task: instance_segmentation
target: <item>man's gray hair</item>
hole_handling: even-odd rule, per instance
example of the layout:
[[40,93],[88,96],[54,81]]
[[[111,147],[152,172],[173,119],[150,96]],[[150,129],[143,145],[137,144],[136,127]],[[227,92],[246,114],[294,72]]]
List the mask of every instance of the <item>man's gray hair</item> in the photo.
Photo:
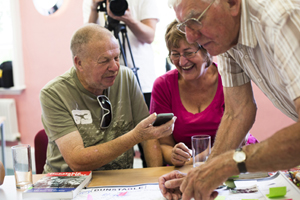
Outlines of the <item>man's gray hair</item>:
[[89,23],[78,29],[73,35],[71,41],[70,47],[72,54],[73,59],[76,55],[82,54],[84,46],[93,40],[101,40],[105,41],[107,39],[111,39],[109,38],[114,37],[111,32],[97,24],[91,23]]

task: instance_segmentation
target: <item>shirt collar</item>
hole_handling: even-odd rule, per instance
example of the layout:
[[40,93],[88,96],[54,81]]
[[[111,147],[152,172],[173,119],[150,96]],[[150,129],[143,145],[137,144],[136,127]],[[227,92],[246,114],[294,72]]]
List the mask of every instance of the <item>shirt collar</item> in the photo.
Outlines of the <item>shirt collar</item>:
[[[70,71],[71,76],[74,78],[75,82],[75,83],[81,92],[82,92],[90,96],[97,96],[86,89],[84,87],[80,81],[77,75],[76,71],[75,66],[73,66]],[[106,89],[105,89],[103,93],[103,95],[107,96],[108,98],[110,91],[110,87]]]
[[257,45],[257,40],[252,26],[250,17],[248,1],[244,0],[241,0],[241,14],[240,29],[238,43],[253,48]]

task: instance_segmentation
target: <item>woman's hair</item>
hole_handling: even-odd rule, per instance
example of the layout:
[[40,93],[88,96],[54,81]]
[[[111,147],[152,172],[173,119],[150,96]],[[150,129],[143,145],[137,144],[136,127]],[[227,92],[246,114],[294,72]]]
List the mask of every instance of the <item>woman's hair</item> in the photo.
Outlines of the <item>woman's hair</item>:
[[[197,48],[199,47],[198,43],[194,42],[196,43],[191,44],[187,42],[185,34],[181,33],[177,28],[177,26],[179,23],[175,20],[169,24],[166,31],[165,38],[166,45],[169,51],[169,56],[171,53],[171,49],[174,48],[179,48],[179,45],[180,41],[184,41],[186,44],[195,46]],[[211,65],[213,59],[211,55],[201,46],[200,49],[201,52],[203,57],[206,58],[207,65],[205,66],[207,67]]]

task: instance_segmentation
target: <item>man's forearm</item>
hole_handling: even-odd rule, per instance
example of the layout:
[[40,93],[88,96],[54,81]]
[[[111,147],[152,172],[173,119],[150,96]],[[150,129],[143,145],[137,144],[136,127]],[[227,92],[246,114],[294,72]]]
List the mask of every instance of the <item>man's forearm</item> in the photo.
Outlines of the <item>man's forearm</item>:
[[218,155],[223,153],[228,150],[237,148],[241,143],[252,126],[255,120],[256,112],[256,106],[252,91],[251,82],[241,86],[229,88],[224,88],[225,106],[225,111],[223,116],[215,138],[214,148],[209,158],[210,159]]
[[136,140],[135,133],[133,129],[127,133],[113,140],[100,144],[93,146],[87,147],[85,148],[82,142],[81,136],[80,136],[78,131],[75,131],[64,136],[56,140],[56,142],[65,160],[69,166],[73,171],[77,171],[94,170],[110,162],[116,158],[123,153],[130,149],[136,144],[141,142],[141,140]]
[[[293,124],[278,131],[270,137],[264,141],[256,145],[250,145],[246,146],[245,150],[247,155],[246,165],[249,171],[272,171],[283,170],[291,168],[296,166],[300,164],[300,159],[299,155],[300,149],[300,120],[299,120]],[[298,114],[300,117],[300,98],[296,98],[295,102],[296,111]]]
[[249,145],[244,148],[247,156],[246,162],[246,166],[249,172],[256,171],[272,171],[283,170],[291,168],[296,166],[300,164],[300,159],[299,155],[300,149],[300,122],[298,122],[281,130],[277,132],[269,138],[262,142],[254,145]]
[[247,123],[247,125],[241,126],[244,123],[238,120],[230,119],[223,117],[223,118],[219,127],[215,140],[214,147],[210,156],[210,158],[214,157],[228,150],[237,148],[245,137],[252,125],[252,124]]

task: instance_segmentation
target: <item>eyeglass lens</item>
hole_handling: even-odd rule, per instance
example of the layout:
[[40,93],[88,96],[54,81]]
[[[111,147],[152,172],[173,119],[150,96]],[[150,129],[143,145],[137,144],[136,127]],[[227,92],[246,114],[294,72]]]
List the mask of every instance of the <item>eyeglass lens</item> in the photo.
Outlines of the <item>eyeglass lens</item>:
[[200,46],[196,52],[184,52],[183,55],[177,54],[172,54],[171,52],[170,57],[170,59],[175,61],[180,59],[181,55],[182,56],[188,59],[193,58],[196,54],[201,48]]
[[194,19],[189,19],[189,20],[179,26],[180,31],[185,33],[186,32],[185,28],[188,27],[189,29],[196,30],[201,28],[202,27],[202,23],[198,21],[197,21]]

